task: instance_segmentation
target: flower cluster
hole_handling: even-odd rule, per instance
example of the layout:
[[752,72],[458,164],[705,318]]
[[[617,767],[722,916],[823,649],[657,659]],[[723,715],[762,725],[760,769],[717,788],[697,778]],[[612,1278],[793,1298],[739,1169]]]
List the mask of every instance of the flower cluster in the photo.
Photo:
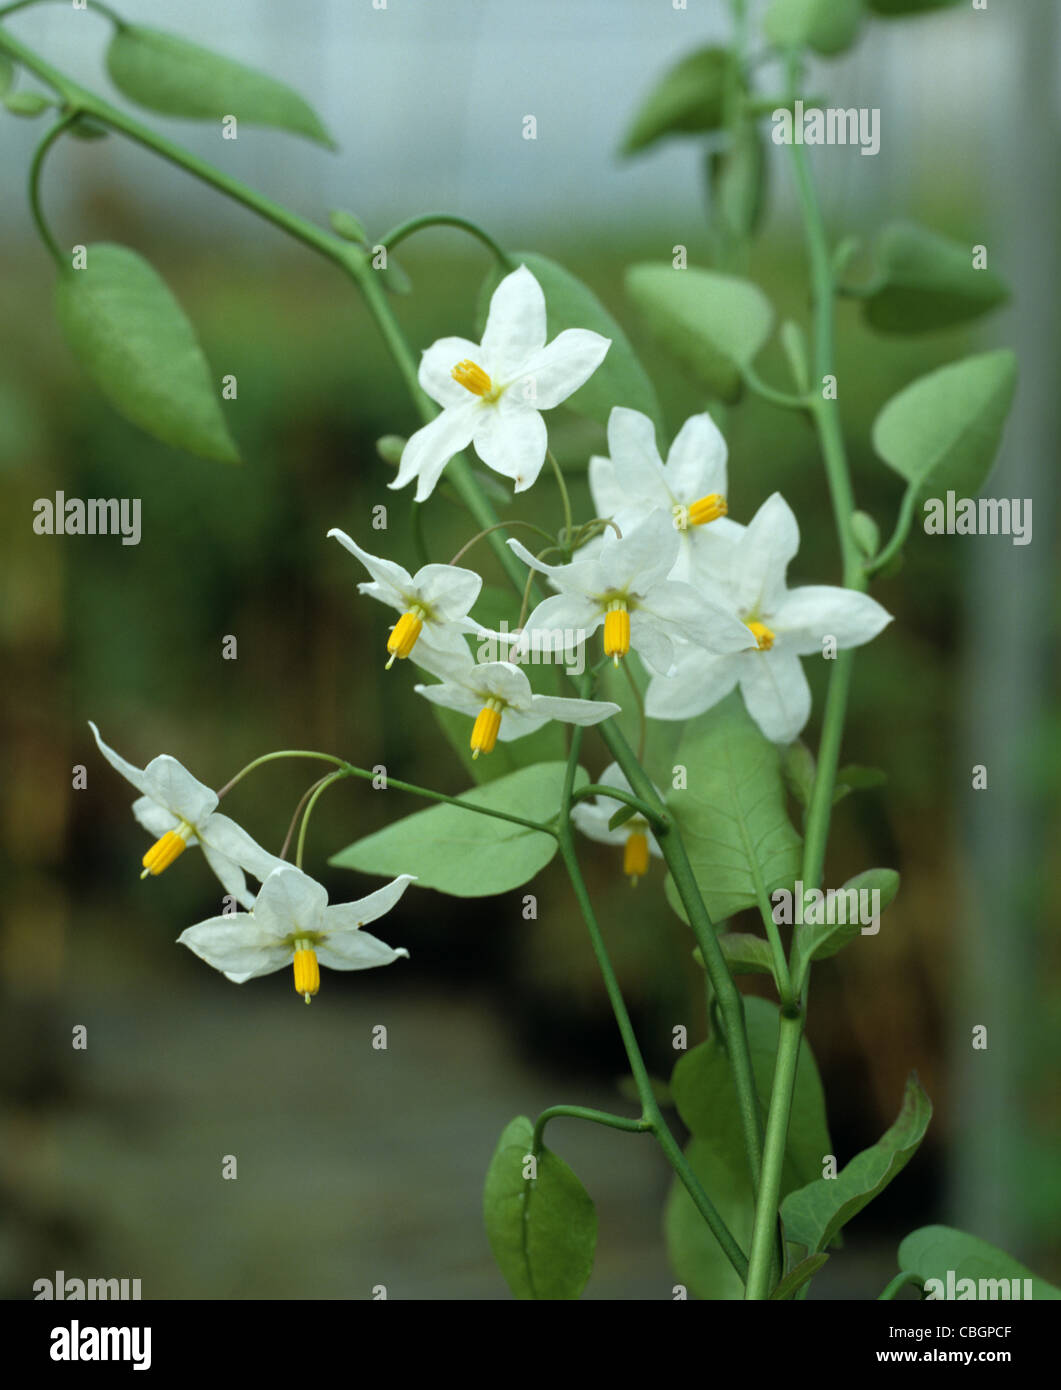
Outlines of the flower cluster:
[[[784,744],[796,738],[810,715],[811,697],[800,659],[863,644],[891,621],[882,606],[861,592],[829,586],[787,587],[786,574],[800,542],[796,517],[779,493],[768,498],[746,526],[728,516],[726,442],[708,413],[686,420],[663,461],[651,419],[618,405],[607,422],[608,454],[590,459],[589,480],[596,516],[576,529],[570,519],[552,544],[535,554],[516,538],[506,542],[528,570],[527,596],[537,575],[554,589],[505,633],[491,632],[471,615],[484,583],[478,573],[454,564],[426,564],[413,575],[393,560],[370,553],[341,529],[328,531],[370,575],[358,590],[398,612],[386,643],[387,667],[407,660],[435,679],[414,687],[426,700],[470,718],[468,745],[474,760],[555,720],[588,727],[621,712],[612,701],[537,693],[521,665],[533,654],[561,654],[602,632],[600,662],[618,664],[636,652],[650,677],[643,707],[649,718],[680,721],[704,713],[739,686],[748,711],[768,739]],[[296,990],[309,1001],[319,988],[319,966],[348,971],[386,964],[406,955],[361,930],[394,906],[415,876],[406,873],[358,902],[329,906],[326,890],[298,868],[269,853],[218,809],[219,796],[165,754],[140,771],[109,748],[91,726],[104,757],[140,791],[133,815],[157,838],[143,858],[144,876],[161,874],[190,846],[197,845],[232,899],[246,909],[200,921],[178,939],[236,983],[293,964]],[[455,454],[471,443],[484,463],[525,491],[538,478],[549,448],[543,414],[575,392],[602,363],[611,344],[597,333],[569,327],[547,344],[545,297],[535,277],[524,266],[504,278],[493,295],[481,344],[452,336],[435,342],[421,357],[419,383],[443,410],[405,445],[394,488],[417,480],[416,501],[426,500]],[[624,872],[636,883],[660,849],[641,814],[617,815],[631,788],[614,763],[602,775],[596,800],[574,805],[571,820],[587,837],[623,847]],[[508,660],[477,660],[474,637],[500,640]],[[248,888],[247,875],[261,883],[256,894]]]

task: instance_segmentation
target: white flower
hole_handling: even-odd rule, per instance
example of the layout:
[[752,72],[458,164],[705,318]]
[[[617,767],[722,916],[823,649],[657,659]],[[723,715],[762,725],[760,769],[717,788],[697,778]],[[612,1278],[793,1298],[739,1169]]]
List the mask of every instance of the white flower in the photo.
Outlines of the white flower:
[[529,567],[545,574],[560,592],[539,604],[525,623],[520,649],[535,643],[537,633],[577,632],[587,637],[604,624],[604,653],[616,661],[633,648],[653,670],[666,674],[673,662],[672,638],[685,639],[718,653],[732,653],[755,644],[746,627],[715,598],[706,584],[698,591],[687,584],[668,579],[676,561],[680,540],[669,513],[657,509],[639,526],[619,537],[608,531],[594,552],[560,567],[542,563],[514,538],[507,543]]
[[749,713],[769,740],[787,744],[797,737],[809,717],[812,697],[799,657],[858,646],[874,638],[892,619],[885,609],[868,595],[835,586],[805,586],[788,591],[785,581],[787,566],[800,547],[797,520],[780,494],[775,493],[764,503],[738,540],[727,550],[727,571],[720,584],[737,615],[756,637],[757,649],[719,657],[691,647],[681,650],[674,673],[649,683],[645,709],[650,717],[677,720],[693,717],[716,705],[739,683]]
[[417,478],[416,502],[430,496],[447,462],[470,443],[487,466],[514,481],[516,493],[532,486],[546,458],[547,432],[540,411],[555,407],[579,388],[602,362],[611,341],[590,330],[566,329],[546,346],[546,303],[539,283],[524,266],[504,277],[493,294],[481,345],[459,337],[441,338],[423,353],[418,378],[424,391],[443,408],[441,414],[407,440],[393,488],[400,488]]
[[168,755],[157,756],[142,770],[134,767],[103,742],[95,723],[88,724],[105,759],[143,795],[131,807],[138,822],[158,838],[141,860],[145,870],[141,877],[158,875],[171,865],[189,845],[200,844],[205,858],[229,895],[248,908],[255,897],[247,888],[244,869],[262,882],[282,861],[259,846],[248,833],[228,817],[215,811],[220,799],[214,791],[194,778],[176,759]]
[[445,564],[430,564],[423,567],[413,576],[395,562],[369,554],[341,530],[334,528],[327,533],[358,558],[372,576],[372,581],[359,583],[358,589],[399,611],[403,615],[391,630],[387,645],[390,656],[388,669],[395,659],[408,658],[419,641],[426,648],[449,650],[467,649],[463,632],[478,630],[478,625],[466,618],[482,587],[482,577],[469,570]]
[[319,988],[319,965],[343,971],[365,969],[388,964],[409,954],[404,948],[392,948],[359,928],[381,917],[393,908],[415,876],[403,874],[384,887],[356,902],[329,906],[325,888],[293,865],[281,864],[266,879],[249,914],[229,914],[210,918],[185,930],[177,940],[237,984],[294,964],[295,990],[309,1001]]
[[699,575],[712,575],[712,563],[724,541],[736,539],[743,528],[727,519],[727,447],[724,439],[708,412],[689,417],[675,438],[665,464],[657,448],[654,423],[641,412],[618,406],[611,411],[608,423],[609,457],[593,456],[589,466],[589,482],[598,515],[612,518],[623,532],[659,507],[669,511],[681,539],[673,579],[693,582]]
[[[624,846],[623,870],[633,884],[647,873],[650,854],[661,859],[662,853],[647,821],[640,813],[636,813],[615,829],[609,828],[609,820],[624,806],[624,802],[597,794],[592,801],[580,801],[572,807],[571,819],[581,832],[599,843]],[[611,763],[598,780],[600,785],[609,786],[628,792],[633,790],[617,763]]]
[[621,711],[614,703],[533,694],[528,677],[516,666],[509,662],[476,663],[468,651],[462,660],[445,659],[426,667],[441,678],[441,684],[414,686],[415,690],[436,704],[475,717],[469,745],[475,758],[492,751],[498,739],[505,743],[532,733],[552,719],[579,725],[593,725]]

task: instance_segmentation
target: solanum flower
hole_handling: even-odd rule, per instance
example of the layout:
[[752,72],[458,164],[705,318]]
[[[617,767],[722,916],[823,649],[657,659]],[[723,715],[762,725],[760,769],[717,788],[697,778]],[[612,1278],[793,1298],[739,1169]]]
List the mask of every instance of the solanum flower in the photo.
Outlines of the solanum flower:
[[440,684],[414,686],[416,691],[438,705],[471,715],[475,720],[469,744],[474,758],[493,750],[499,738],[503,743],[533,733],[552,719],[579,725],[593,725],[621,711],[615,703],[534,694],[526,675],[515,665],[508,662],[476,663],[469,651],[462,660],[434,663],[427,668],[442,679]]
[[248,908],[255,898],[247,888],[244,869],[262,882],[282,861],[259,846],[245,830],[228,817],[216,811],[220,801],[216,793],[189,773],[178,760],[168,755],[157,756],[141,771],[104,743],[94,722],[88,721],[98,746],[109,763],[143,794],[131,806],[136,820],[157,838],[142,858],[143,876],[157,876],[170,866],[189,845],[200,844],[205,858],[229,895]]
[[[624,802],[597,794],[592,801],[580,801],[573,806],[571,812],[572,821],[583,834],[600,843],[624,846],[623,873],[630,878],[632,886],[647,873],[650,855],[662,858],[660,849],[647,821],[640,813],[636,813],[621,825],[613,829],[609,827],[609,822],[616,812],[623,808]],[[630,785],[617,763],[611,763],[598,780],[600,785],[611,786],[627,792],[631,791]]]
[[689,417],[675,438],[664,464],[656,443],[655,426],[648,416],[626,407],[614,407],[608,421],[609,457],[592,456],[589,467],[590,486],[598,515],[612,518],[624,533],[657,507],[669,512],[681,539],[672,578],[692,582],[700,575],[710,575],[711,558],[717,555],[721,541],[736,539],[742,528],[727,519],[727,447],[724,439],[708,412]]
[[360,970],[388,964],[409,954],[404,948],[393,948],[359,928],[391,911],[415,876],[403,875],[366,897],[350,903],[329,905],[325,888],[293,865],[282,864],[266,878],[250,913],[215,916],[186,929],[177,940],[237,984],[293,964],[295,990],[309,1002],[319,989],[321,965],[337,970]]
[[485,465],[514,481],[516,493],[532,486],[545,462],[548,435],[541,411],[555,407],[579,388],[602,362],[611,341],[590,330],[566,329],[546,346],[546,305],[541,287],[527,267],[520,267],[502,280],[493,294],[481,344],[458,337],[441,338],[423,353],[419,369],[420,386],[443,408],[439,416],[411,436],[403,451],[397,477],[389,486],[399,489],[417,478],[416,502],[430,496],[447,462],[471,442]]
[[528,566],[547,575],[559,593],[542,601],[531,614],[523,630],[522,646],[533,644],[535,632],[575,631],[588,636],[604,625],[604,653],[616,662],[633,648],[656,672],[665,673],[673,662],[673,638],[683,638],[717,653],[734,653],[755,644],[747,628],[703,584],[699,591],[682,582],[669,579],[681,543],[670,514],[658,508],[638,526],[619,537],[608,531],[594,552],[559,566],[542,563],[514,538],[507,543]]
[[651,681],[646,696],[646,713],[653,718],[676,720],[693,717],[716,705],[739,683],[748,711],[769,740],[785,744],[796,738],[810,716],[811,694],[799,657],[858,646],[874,638],[892,619],[885,609],[868,595],[835,586],[786,587],[786,569],[799,547],[798,525],[792,511],[778,492],[763,504],[741,536],[726,551],[726,570],[719,582],[735,613],[755,637],[755,650],[717,656],[691,646],[681,649],[673,673]]
[[477,630],[477,625],[467,620],[467,616],[482,587],[482,577],[469,570],[445,564],[428,564],[412,576],[398,563],[369,554],[340,529],[334,528],[327,533],[358,558],[372,576],[372,581],[359,583],[358,589],[397,610],[402,615],[391,630],[387,645],[389,668],[395,660],[408,658],[419,640],[426,646],[454,650],[467,647],[462,632]]

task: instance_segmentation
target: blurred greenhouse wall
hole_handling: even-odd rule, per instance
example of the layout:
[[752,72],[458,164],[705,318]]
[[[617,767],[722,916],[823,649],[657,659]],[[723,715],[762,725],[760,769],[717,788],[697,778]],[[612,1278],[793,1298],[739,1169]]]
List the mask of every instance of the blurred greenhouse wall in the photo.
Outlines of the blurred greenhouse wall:
[[[414,414],[368,316],[332,270],[176,170],[117,139],[61,145],[48,160],[44,204],[63,241],[120,240],[151,258],[195,321],[213,367],[240,380],[229,418],[247,462],[236,470],[177,455],[118,420],[76,369],[51,315],[52,267],[33,234],[23,188],[39,126],[0,115],[0,442],[4,929],[0,942],[0,1293],[19,1298],[53,1269],[142,1277],[147,1297],[366,1297],[382,1281],[395,1297],[505,1298],[478,1219],[482,1176],[499,1131],[512,1116],[564,1101],[622,1109],[622,1056],[592,958],[560,875],[545,874],[533,925],[507,899],[461,902],[424,893],[395,913],[392,936],[412,957],[391,971],[327,982],[312,1009],[297,1008],[286,977],[233,988],[172,943],[182,927],[218,909],[201,864],[140,884],[141,841],[123,784],[94,753],[86,719],[136,764],[166,750],[218,785],[256,754],[287,745],[336,750],[453,792],[465,785],[458,761],[400,673],[379,670],[386,615],[357,598],[355,565],[323,535],[331,525],[366,533],[372,505],[391,503],[393,547],[409,560],[405,503],[387,491],[374,439],[414,428]],[[902,572],[879,587],[897,622],[857,659],[845,760],[883,766],[890,781],[837,807],[828,880],[894,863],[904,884],[877,937],[817,973],[808,1035],[823,1073],[836,1152],[843,1162],[890,1124],[912,1066],[937,1105],[929,1137],[910,1169],[846,1235],[846,1271],[817,1281],[814,1297],[872,1297],[894,1271],[897,1240],[916,1225],[944,1219],[1011,1248],[1046,1278],[1061,1278],[1057,1037],[1061,1015],[1057,862],[1061,720],[1056,687],[1059,33],[1053,0],[871,26],[851,57],[815,67],[809,85],[837,104],[881,107],[882,151],[815,151],[830,230],[869,236],[881,221],[906,216],[990,250],[991,264],[1014,288],[1013,308],[970,329],[915,339],[876,338],[842,305],[838,345],[857,499],[888,531],[902,490],[869,447],[879,405],[910,379],[962,353],[1011,342],[1021,355],[1021,389],[991,493],[1035,498],[1034,544],[913,535]],[[671,430],[704,402],[647,338],[621,291],[624,265],[687,245],[693,264],[708,258],[700,140],[680,140],[625,162],[616,153],[639,97],[685,51],[727,34],[724,4],[393,0],[385,11],[343,0],[120,1],[125,18],[172,29],[285,79],[313,100],[341,147],[335,156],[280,133],[246,129],[231,143],[202,125],[145,117],[157,129],[316,220],[348,207],[378,236],[389,224],[430,209],[472,215],[507,245],[553,254],[590,285],[627,328],[660,389]],[[667,1073],[673,1023],[704,1026],[691,942],[652,881],[629,893],[605,850],[585,846],[586,872],[652,1069]],[[601,1244],[588,1298],[670,1296],[659,1225],[668,1174],[636,1137],[557,1126],[555,1144],[599,1202]],[[782,488],[802,523],[797,581],[836,582],[840,566],[811,434],[768,405],[748,400],[727,417],[734,516]],[[415,292],[395,305],[414,347],[468,329],[488,259],[454,231],[436,231],[401,249]],[[775,157],[767,232],[749,267],[785,316],[806,315],[806,272],[784,160]],[[144,498],[143,544],[34,536],[32,502],[55,493]],[[11,19],[11,29],[87,86],[107,92],[101,19],[53,3]],[[319,806],[309,853],[334,896],[369,891],[370,881],[324,867],[331,852],[415,805],[339,788]],[[285,765],[233,794],[233,812],[274,849],[310,775]],[[602,444],[597,430],[558,413],[554,447],[573,472]],[[432,558],[448,559],[470,532],[459,510],[441,499],[430,511]],[[240,1181],[217,1181],[222,1154],[240,1153]],[[370,1028],[389,1026],[389,1053],[372,1053]],[[225,633],[239,634],[239,660],[218,659]],[[988,791],[970,790],[972,764],[989,766]],[[73,1024],[89,1027],[88,1051],[70,1050]],[[780,380],[783,359],[769,348],[762,374]],[[586,762],[598,774],[607,758],[590,736]],[[986,1054],[968,1045],[977,1023],[990,1029]],[[88,789],[70,792],[75,764],[88,766]],[[524,115],[537,115],[539,140],[521,139]]]

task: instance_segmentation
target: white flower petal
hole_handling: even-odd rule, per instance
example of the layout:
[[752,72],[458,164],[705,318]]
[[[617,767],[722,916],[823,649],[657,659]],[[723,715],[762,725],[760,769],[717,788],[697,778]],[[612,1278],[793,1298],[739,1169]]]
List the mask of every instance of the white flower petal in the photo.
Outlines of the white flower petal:
[[687,505],[713,493],[725,496],[727,488],[727,448],[724,438],[710,415],[706,412],[688,418],[673,442],[663,471],[669,490],[678,501]]
[[[568,650],[592,634],[604,620],[604,614],[600,604],[579,594],[560,593],[547,598],[537,605],[526,620],[521,637],[515,648],[523,656],[526,652]],[[554,641],[545,640],[550,633],[557,635]]]
[[755,639],[747,626],[728,608],[723,606],[721,590],[698,592],[690,585],[675,581],[665,581],[652,589],[648,602],[643,603],[639,611],[656,622],[711,652],[726,654],[755,648]]
[[467,569],[445,564],[429,564],[418,570],[411,582],[414,589],[439,618],[448,621],[454,621],[467,615],[472,605],[478,597],[482,587],[482,577]]
[[[180,822],[180,818],[158,803],[150,797],[145,795],[134,802],[131,809],[138,823],[150,832],[157,839],[175,828]],[[194,836],[190,842],[194,842]]]
[[256,900],[254,916],[261,926],[276,938],[284,938],[302,931],[319,932],[328,900],[326,889],[293,865],[282,863],[265,880]]
[[653,507],[671,507],[673,502],[664,477],[662,460],[657,446],[655,427],[651,419],[640,411],[616,406],[610,413],[607,428],[609,450],[618,484],[628,497],[640,500]]
[[543,696],[535,694],[531,699],[531,708],[534,714],[543,714],[548,718],[583,726],[595,725],[612,716],[621,712],[620,706],[611,702],[583,700],[572,698]]
[[327,940],[315,949],[319,964],[334,970],[349,971],[372,968],[389,964],[401,958],[408,958],[409,952],[404,948],[393,948],[366,932],[353,930],[331,934]]
[[218,797],[214,791],[199,781],[177,760],[169,755],[163,754],[152,760],[144,770],[144,792],[193,826],[197,826],[218,806]]
[[498,734],[499,741],[503,743],[511,742],[536,732],[550,721],[548,715],[507,707],[503,712]]
[[799,657],[775,651],[752,654],[742,663],[740,681],[742,694],[748,711],[766,737],[775,743],[788,744],[798,736],[808,720],[811,710],[811,694]]
[[601,588],[597,555],[592,560],[576,560],[564,565],[552,565],[538,559],[517,539],[511,538],[506,542],[512,550],[528,567],[549,577],[555,587],[565,592],[587,595]]
[[680,538],[674,527],[672,514],[662,509],[655,509],[635,528],[625,532],[621,539],[610,532],[606,533],[599,555],[598,564],[601,585],[604,590],[626,590],[644,596],[657,584],[667,578],[678,556]]
[[674,663],[674,647],[663,625],[652,615],[639,608],[630,614],[630,632],[631,648],[636,651],[646,665],[659,674],[666,675]]
[[215,813],[206,819],[200,828],[199,836],[204,848],[208,848],[233,860],[263,883],[276,868],[291,867],[283,860],[262,848],[249,833],[233,820],[221,813]]
[[731,575],[738,606],[741,612],[757,612],[765,616],[774,613],[783,599],[785,592],[785,574],[789,563],[799,549],[799,530],[794,514],[781,495],[775,492],[760,507],[738,542],[731,563]]
[[567,329],[525,362],[512,389],[520,390],[522,381],[533,380],[536,407],[541,410],[553,408],[567,398],[587,380],[602,362],[612,341],[590,330]]
[[503,278],[492,296],[482,340],[483,354],[489,362],[488,373],[497,375],[504,384],[531,357],[543,348],[546,340],[546,306],[543,292],[537,280],[524,265]]
[[120,774],[143,794],[147,790],[144,778],[144,772],[125,760],[103,741],[96,726],[92,721],[88,721],[98,747],[105,758]]
[[463,361],[469,360],[486,369],[481,360],[480,345],[460,337],[447,337],[438,340],[422,353],[418,374],[420,384],[426,393],[439,404],[447,408],[466,405],[473,395],[467,389],[452,377],[453,368]]
[[621,803],[597,797],[592,804],[586,801],[577,802],[571,809],[571,820],[580,832],[596,842],[612,845],[623,845],[629,832],[626,826],[609,830],[608,823],[611,817],[620,807]]
[[208,864],[228,894],[248,910],[253,908],[256,894],[248,888],[244,872],[236,860],[202,843],[203,854]]
[[477,454],[489,468],[514,481],[516,493],[527,490],[536,480],[545,461],[547,448],[547,431],[543,418],[537,409],[518,402],[509,403],[507,394],[497,405],[480,413],[476,421],[472,442]]
[[415,500],[419,502],[430,496],[445,466],[451,458],[469,444],[475,431],[482,404],[477,398],[470,397],[468,402],[445,408],[439,416],[416,432],[409,438],[403,451],[397,476],[388,486],[393,489],[402,488],[416,477],[417,481]]
[[891,615],[875,600],[866,594],[834,586],[803,586],[787,592],[780,607],[773,616],[773,629],[784,642],[784,649],[800,655],[821,655],[825,636],[835,638],[837,649],[855,647],[871,640],[892,620]]
[[324,913],[323,931],[330,937],[337,931],[351,931],[380,918],[393,909],[411,883],[416,881],[416,875],[402,874],[386,885],[361,899],[346,903],[329,906]]
[[649,717],[664,720],[683,720],[692,718],[710,709],[729,694],[737,683],[742,667],[743,658],[715,656],[698,648],[682,649],[674,669],[669,675],[652,679],[646,693],[646,712]]
[[625,530],[622,518],[633,511],[631,494],[620,485],[615,464],[610,458],[594,455],[590,459],[588,467],[588,479],[595,510],[598,516],[615,520],[621,530]]
[[428,685],[418,684],[414,686],[414,691],[435,704],[473,717],[477,716],[483,704],[482,699],[465,686],[444,681],[437,684]]
[[220,971],[241,977],[241,981],[272,972],[291,962],[293,955],[291,949],[276,939],[272,933],[248,913],[217,916],[186,929],[177,939],[201,959]]
[[358,558],[371,575],[375,583],[370,591],[369,585],[359,584],[360,592],[371,592],[371,596],[378,598],[392,606],[399,607],[404,605],[404,596],[413,586],[413,579],[402,566],[385,558],[372,555],[357,544],[349,535],[336,527],[327,532],[327,538],[335,538],[347,550]]

